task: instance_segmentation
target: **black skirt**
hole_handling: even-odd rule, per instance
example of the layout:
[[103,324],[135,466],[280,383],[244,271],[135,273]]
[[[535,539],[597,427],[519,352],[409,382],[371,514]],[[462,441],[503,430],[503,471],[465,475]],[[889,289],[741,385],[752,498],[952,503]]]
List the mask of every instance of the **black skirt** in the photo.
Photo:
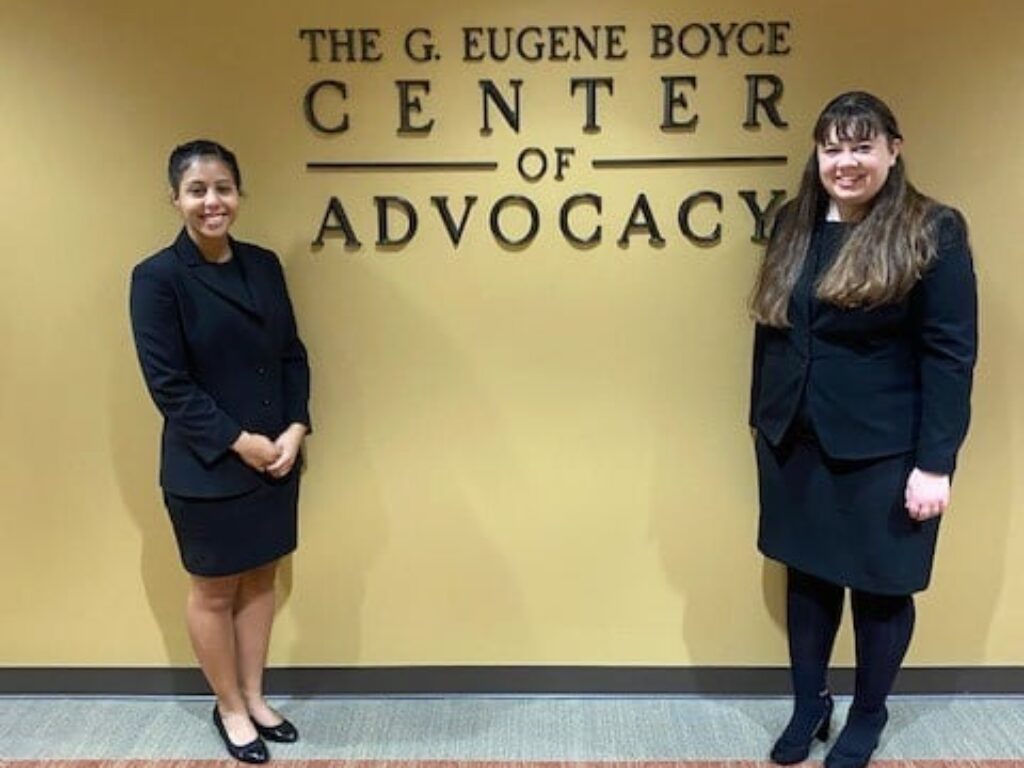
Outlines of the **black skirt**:
[[773,446],[759,433],[756,442],[760,505],[758,547],[765,556],[832,583],[876,594],[906,595],[925,589],[929,583],[940,517],[921,522],[911,519],[904,505],[905,484],[913,465],[912,453],[867,460],[837,460],[826,455],[809,427],[792,429],[779,446]]
[[293,551],[297,544],[297,507],[299,484],[299,472],[297,468],[280,480],[265,479],[257,489],[244,495],[226,498],[190,498],[164,493],[164,500],[171,519],[183,565],[189,573],[201,576],[222,576],[240,573],[273,561]]

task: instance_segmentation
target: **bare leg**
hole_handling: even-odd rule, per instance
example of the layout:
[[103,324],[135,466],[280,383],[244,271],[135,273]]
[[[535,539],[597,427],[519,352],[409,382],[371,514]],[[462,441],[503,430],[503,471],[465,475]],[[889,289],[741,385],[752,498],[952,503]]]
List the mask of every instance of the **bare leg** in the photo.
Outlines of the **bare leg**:
[[241,574],[238,597],[235,604],[234,629],[239,687],[247,711],[260,725],[271,726],[281,723],[282,719],[267,703],[263,696],[262,684],[275,608],[274,584],[277,566],[276,561]]
[[240,583],[240,576],[206,577],[192,575],[186,610],[186,621],[193,648],[204,674],[217,699],[217,705],[230,740],[239,746],[255,740],[257,733],[248,718],[246,706],[239,685],[237,669],[236,648],[233,614]]

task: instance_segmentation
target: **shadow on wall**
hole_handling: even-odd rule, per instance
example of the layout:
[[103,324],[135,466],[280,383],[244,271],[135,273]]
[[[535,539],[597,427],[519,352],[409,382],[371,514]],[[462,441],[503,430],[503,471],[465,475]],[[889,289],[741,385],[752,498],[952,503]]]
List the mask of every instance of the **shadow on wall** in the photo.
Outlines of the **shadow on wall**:
[[[164,507],[158,482],[160,417],[150,399],[134,356],[126,308],[124,321],[125,355],[110,357],[109,385],[110,439],[116,480],[124,506],[129,512],[138,531],[141,544],[138,574],[142,578],[152,616],[162,635],[168,664],[172,666],[193,666],[195,662],[185,626],[184,610],[188,587],[188,577],[181,564],[170,522]],[[126,563],[125,570],[126,578],[136,577],[136,569]]]
[[[737,372],[748,373],[753,330],[745,318],[745,290],[752,278],[749,265],[738,260],[720,280],[736,288],[717,316],[695,324],[690,307],[696,305],[700,282],[678,287],[681,292],[672,328],[684,362],[664,361],[665,371],[656,378],[665,386],[664,400],[679,403],[664,431],[675,440],[659,459],[652,501],[651,529],[668,583],[679,596],[679,629],[692,666],[766,664],[766,657],[784,663],[784,570],[763,562],[756,548],[757,505],[753,443],[746,423],[748,384],[736,381]],[[778,630],[752,638],[766,623],[757,613],[762,605]],[[700,454],[701,473],[688,469],[688,457]]]
[[[362,255],[324,264],[297,247],[287,274],[313,363],[315,433],[309,441],[300,512],[300,548],[294,561],[286,561],[279,584],[280,602],[297,626],[286,664],[355,664],[382,649],[411,656],[421,649],[444,647],[446,637],[417,635],[418,631],[451,635],[453,654],[493,635],[486,626],[503,628],[502,647],[517,647],[527,657],[535,644],[505,545],[496,535],[502,522],[488,519],[487,496],[523,498],[522,476],[510,451],[498,410],[444,332]],[[1015,462],[1012,455],[1013,360],[1018,337],[983,338],[973,423],[955,486],[954,503],[940,536],[932,589],[921,596],[917,635],[907,663],[967,665],[985,662],[988,638],[1004,583]],[[758,639],[757,646],[771,644],[784,664],[784,569],[758,560],[752,445],[747,466],[722,470],[734,487],[700,492],[680,487],[678,460],[696,446],[679,445],[658,471],[651,524],[670,583],[681,599],[680,627],[695,663],[749,657],[749,638],[731,646],[729,625],[758,592],[778,635]],[[162,635],[168,664],[194,665],[182,616],[187,584],[157,485],[159,419],[147,395],[127,339],[124,355],[112,356],[108,404],[116,478],[123,502],[141,536],[140,569],[152,615]],[[710,392],[697,394],[709,408],[681,410],[674,434],[687,435],[691,420],[714,418],[722,424],[723,445],[704,444],[699,449],[735,461],[736,442],[745,438],[745,409]],[[708,328],[682,324],[681,346],[711,354],[730,345],[707,340]],[[985,328],[1012,328],[1011,308],[983,301]],[[430,374],[416,376],[422,390],[410,391],[402,370],[428,362]],[[477,445],[453,426],[469,420],[488,442]],[[675,369],[657,380],[672,391],[684,385]],[[365,322],[384,313],[389,321],[386,332]],[[955,632],[949,628],[950,612],[935,604],[956,605]],[[389,630],[404,625],[404,638],[388,639]],[[678,510],[679,499],[696,499],[692,509]],[[761,573],[745,586],[735,574]],[[726,505],[739,522],[719,518]],[[400,352],[389,345],[404,338]]]
[[[364,616],[369,598],[376,623],[369,629],[371,652],[379,652],[376,640],[394,634],[380,618],[407,625],[402,638],[386,645],[400,648],[404,658],[415,657],[421,647],[446,647],[446,637],[429,638],[421,632],[449,634],[472,646],[464,627],[477,625],[483,632],[496,621],[518,628],[522,637],[505,640],[525,649],[531,643],[515,579],[480,518],[488,512],[462,491],[461,462],[479,448],[453,439],[451,406],[459,406],[458,419],[495,424],[489,435],[502,435],[493,408],[480,399],[480,390],[452,351],[433,326],[381,278],[354,261],[328,274],[302,253],[287,272],[291,294],[312,296],[308,302],[297,301],[296,312],[311,352],[314,432],[309,440],[300,501],[300,545],[295,557],[284,560],[278,582],[278,612],[288,614],[295,626],[294,642],[283,652],[285,665],[348,665],[364,660]],[[169,666],[195,666],[183,618],[189,579],[181,564],[158,484],[160,418],[151,402],[135,360],[126,318],[122,355],[111,356],[109,376],[110,439],[116,480],[123,503],[140,535],[139,569],[152,616],[161,634]],[[444,394],[443,402],[431,402],[431,394],[407,390],[400,366],[419,364],[394,358],[364,322],[376,312],[387,312],[390,332],[411,340],[410,350],[429,350],[431,369],[438,372],[429,389]],[[387,388],[389,399],[368,403],[362,391]],[[376,567],[386,568],[371,599],[371,575]],[[396,474],[391,465],[396,449],[401,452],[403,474]],[[508,455],[493,464],[500,474],[509,471]],[[502,453],[500,439],[485,448]],[[380,403],[398,411],[385,414]],[[368,337],[351,348],[351,339]],[[136,572],[126,564],[128,578]]]
[[[388,280],[387,269],[375,268],[403,255],[311,256],[305,243],[293,246],[287,269],[289,285],[313,367],[313,434],[308,443],[309,459],[302,516],[302,543],[295,566],[297,594],[291,605],[298,633],[289,655],[306,664],[345,665],[368,663],[450,663],[462,654],[485,648],[494,627],[502,626],[501,641],[526,650],[533,644],[514,573],[493,533],[502,522],[487,518],[496,511],[481,501],[517,480],[496,410],[465,360],[434,321]],[[475,445],[463,428],[473,424],[470,434],[487,434],[487,444]],[[487,478],[476,476],[473,468],[486,467]]]
[[[298,593],[288,606],[295,628],[293,640],[287,651],[288,663],[336,666],[357,662],[362,652],[362,614],[369,574],[387,542],[388,533],[375,471],[367,459],[358,380],[349,356],[335,334],[311,335],[311,330],[318,326],[301,297],[320,280],[309,270],[308,255],[302,253],[290,259],[285,271],[300,330],[308,351],[311,369],[311,416],[314,431],[305,443],[305,463],[299,509],[299,547],[279,581],[279,592]],[[342,477],[343,496],[333,494],[334,481]],[[329,356],[336,376],[333,380],[323,369]],[[344,502],[353,496],[361,501],[357,505]]]
[[[984,662],[1000,664],[987,650],[996,607],[1003,596],[1013,501],[1013,487],[1019,474],[1020,461],[1013,458],[1013,422],[1014,400],[1019,398],[1019,353],[1024,339],[1016,331],[1012,308],[999,303],[1003,295],[986,289],[984,256],[975,251],[975,266],[979,278],[980,352],[972,403],[973,416],[967,442],[959,457],[957,473],[953,480],[952,503],[941,525],[931,587],[919,600],[916,634],[942,637],[949,656],[936,659],[932,653],[923,662],[930,664],[976,664]],[[1024,641],[1024,627],[1018,627],[1017,649]],[[1003,333],[988,337],[985,329],[1002,329]],[[940,600],[945,606],[955,606],[955,612],[938,609]],[[910,647],[910,664],[914,663],[914,646]]]

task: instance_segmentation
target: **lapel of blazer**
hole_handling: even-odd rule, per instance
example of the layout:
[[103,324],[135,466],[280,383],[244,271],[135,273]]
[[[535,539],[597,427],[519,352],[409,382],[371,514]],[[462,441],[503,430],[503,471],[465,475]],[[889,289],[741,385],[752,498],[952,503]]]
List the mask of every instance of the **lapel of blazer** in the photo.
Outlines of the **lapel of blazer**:
[[233,258],[237,259],[245,286],[250,290],[244,290],[242,285],[237,290],[230,286],[216,282],[210,278],[211,266],[206,262],[198,248],[183,228],[174,243],[174,249],[186,266],[188,274],[202,284],[205,288],[250,314],[262,318],[261,308],[257,302],[253,288],[252,268],[247,269],[247,254],[245,248],[232,239],[231,243]]

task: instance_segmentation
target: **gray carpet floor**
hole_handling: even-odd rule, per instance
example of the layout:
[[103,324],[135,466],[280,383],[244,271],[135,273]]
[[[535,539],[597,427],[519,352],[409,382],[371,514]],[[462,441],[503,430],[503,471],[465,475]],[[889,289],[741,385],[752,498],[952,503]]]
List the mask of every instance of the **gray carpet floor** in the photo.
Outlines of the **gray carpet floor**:
[[[668,697],[461,697],[275,699],[274,703],[299,726],[303,736],[297,745],[273,745],[274,755],[283,759],[435,759],[505,761],[566,760],[761,760],[789,716],[790,703],[783,699]],[[210,722],[211,698],[28,698],[0,698],[0,759],[222,759],[222,748]],[[890,704],[891,720],[876,758],[883,759],[1024,759],[1024,697],[894,697]],[[849,699],[838,699],[833,736],[844,719]],[[818,743],[810,758],[821,760],[826,748]]]

